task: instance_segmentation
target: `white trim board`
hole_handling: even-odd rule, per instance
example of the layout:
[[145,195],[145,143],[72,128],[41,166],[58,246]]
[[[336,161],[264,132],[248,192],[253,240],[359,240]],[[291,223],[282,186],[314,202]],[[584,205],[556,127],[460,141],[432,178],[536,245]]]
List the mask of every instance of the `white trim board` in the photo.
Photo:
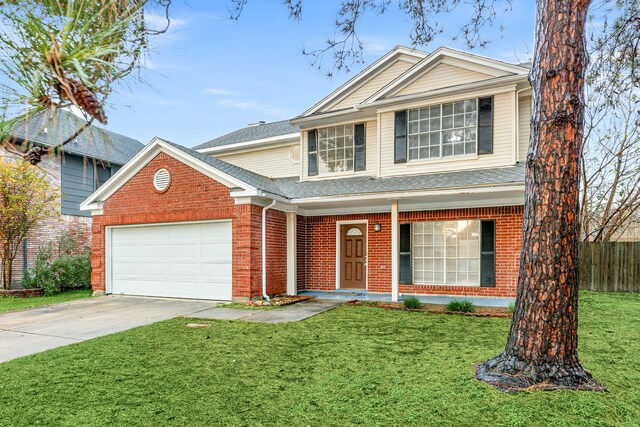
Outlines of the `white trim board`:
[[251,193],[256,193],[257,189],[233,177],[182,151],[161,139],[156,137],[142,150],[135,156],[101,187],[79,205],[81,210],[85,210],[100,209],[94,202],[101,202],[107,199],[123,186],[158,155],[160,151],[230,188],[240,188]]
[[296,132],[267,138],[247,141],[219,146],[200,149],[195,151],[205,154],[214,153],[220,153],[231,154],[229,152],[233,152],[237,150],[244,150],[257,149],[256,146],[260,146],[260,148],[270,148],[274,146],[285,145],[289,145],[297,140],[300,133]]

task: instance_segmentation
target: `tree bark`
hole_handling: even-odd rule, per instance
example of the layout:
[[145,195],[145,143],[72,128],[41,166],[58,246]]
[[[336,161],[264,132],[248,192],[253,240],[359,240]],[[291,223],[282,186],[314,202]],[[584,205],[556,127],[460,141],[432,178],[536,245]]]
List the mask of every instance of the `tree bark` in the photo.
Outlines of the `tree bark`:
[[589,0],[537,0],[536,46],[530,78],[533,95],[533,110],[530,145],[527,157],[522,249],[518,280],[516,305],[504,352],[477,366],[476,377],[505,391],[540,389],[550,390],[563,388],[593,390],[604,390],[581,365],[578,358],[578,264],[579,197],[580,179],[579,164],[583,135],[584,107],[584,77],[587,60],[584,31]]

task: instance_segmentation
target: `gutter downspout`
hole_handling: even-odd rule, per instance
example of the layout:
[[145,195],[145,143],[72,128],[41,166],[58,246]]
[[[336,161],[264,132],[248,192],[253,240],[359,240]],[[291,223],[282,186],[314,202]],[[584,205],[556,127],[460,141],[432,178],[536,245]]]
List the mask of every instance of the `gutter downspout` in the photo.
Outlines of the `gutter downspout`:
[[262,295],[264,299],[269,303],[270,299],[267,293],[266,257],[266,243],[266,211],[273,207],[276,203],[276,200],[272,200],[271,204],[262,208],[262,225],[261,223],[262,240],[261,256],[262,260]]

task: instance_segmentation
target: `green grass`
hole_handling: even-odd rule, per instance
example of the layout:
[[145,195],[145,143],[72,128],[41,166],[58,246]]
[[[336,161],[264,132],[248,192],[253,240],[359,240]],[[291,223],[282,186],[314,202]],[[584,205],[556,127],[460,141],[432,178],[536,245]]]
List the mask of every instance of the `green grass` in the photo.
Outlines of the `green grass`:
[[560,391],[505,394],[474,380],[473,364],[487,359],[502,350],[509,325],[509,319],[438,315],[364,307],[344,306],[299,323],[281,324],[215,321],[210,329],[187,329],[190,319],[175,319],[0,364],[0,395],[6,399],[0,407],[0,425],[112,426],[213,425],[417,425],[462,426],[634,426],[640,425],[640,295],[583,293],[581,297],[580,352],[583,365],[610,389],[609,393]]
[[91,289],[71,291],[49,296],[24,298],[6,297],[0,297],[0,313],[37,307],[54,304],[87,298],[91,297]]

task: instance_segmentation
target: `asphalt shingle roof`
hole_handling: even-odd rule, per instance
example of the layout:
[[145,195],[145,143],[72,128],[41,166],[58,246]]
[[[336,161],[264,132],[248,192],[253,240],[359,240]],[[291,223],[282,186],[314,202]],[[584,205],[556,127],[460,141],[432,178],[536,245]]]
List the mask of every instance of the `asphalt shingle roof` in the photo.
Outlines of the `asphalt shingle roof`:
[[163,141],[171,145],[189,155],[211,166],[220,171],[229,175],[258,189],[277,195],[284,196],[280,191],[274,180],[245,169],[198,152],[178,144],[163,139]]
[[378,178],[363,176],[300,182],[298,177],[272,179],[172,142],[163,140],[185,153],[198,159],[220,171],[263,191],[289,199],[294,199],[333,196],[344,196],[360,194],[369,194],[406,191],[432,190],[450,188],[465,188],[520,183],[524,183],[524,166],[521,164],[509,167],[436,173],[398,177]]
[[238,143],[257,140],[299,132],[299,128],[290,124],[288,120],[281,121],[254,125],[239,129],[194,147],[195,150],[217,147]]
[[461,188],[518,183],[524,183],[524,166],[520,164],[515,166],[498,168],[436,173],[397,177],[379,178],[363,177],[342,178],[301,182],[296,178],[275,179],[281,194],[291,199],[362,194],[370,194],[403,191],[409,191],[432,190],[450,188]]
[[[122,165],[126,163],[145,146],[135,139],[91,125],[86,129],[74,140],[62,147],[62,152],[94,158],[115,164]],[[57,109],[52,111],[43,111],[35,114],[27,120],[17,123],[9,134],[13,137],[32,143],[52,147],[57,145],[70,136],[87,122],[66,110]]]

